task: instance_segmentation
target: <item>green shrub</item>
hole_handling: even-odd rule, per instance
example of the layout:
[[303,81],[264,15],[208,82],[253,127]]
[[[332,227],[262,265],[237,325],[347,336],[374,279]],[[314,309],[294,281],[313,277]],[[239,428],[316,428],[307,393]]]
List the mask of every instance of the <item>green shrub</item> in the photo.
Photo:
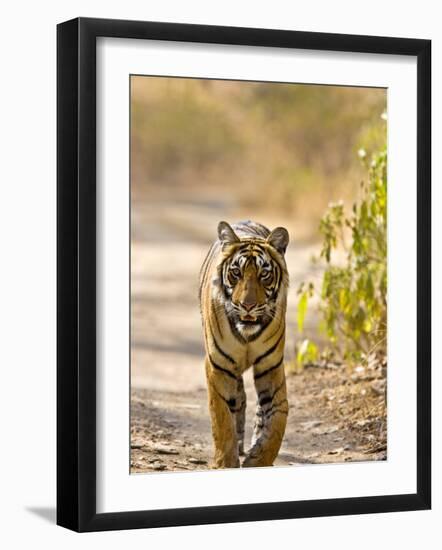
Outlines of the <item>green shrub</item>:
[[[321,321],[319,327],[325,334],[330,345],[324,352],[333,351],[346,360],[355,361],[373,354],[386,355],[387,289],[387,153],[383,151],[373,157],[368,169],[368,181],[361,184],[361,199],[353,205],[351,213],[347,215],[342,202],[330,204],[320,223],[320,230],[323,240],[320,256],[326,263],[326,267],[319,292]],[[301,333],[309,301],[316,291],[313,284],[302,283],[299,288],[298,315],[298,328]],[[311,361],[318,353],[315,344],[304,341],[298,347],[297,360],[300,365]],[[334,263],[334,252],[345,251],[345,261]],[[364,159],[364,152],[360,151],[360,156]]]

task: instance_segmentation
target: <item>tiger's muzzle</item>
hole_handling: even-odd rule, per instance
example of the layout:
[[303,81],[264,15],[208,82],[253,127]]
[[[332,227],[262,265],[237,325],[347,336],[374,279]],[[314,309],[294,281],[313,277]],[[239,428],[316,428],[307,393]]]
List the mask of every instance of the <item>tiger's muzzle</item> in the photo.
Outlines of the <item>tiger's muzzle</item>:
[[263,315],[265,311],[266,304],[261,304],[245,302],[239,302],[241,303],[233,304],[234,308],[239,318],[238,321],[246,323],[259,323],[262,319]]

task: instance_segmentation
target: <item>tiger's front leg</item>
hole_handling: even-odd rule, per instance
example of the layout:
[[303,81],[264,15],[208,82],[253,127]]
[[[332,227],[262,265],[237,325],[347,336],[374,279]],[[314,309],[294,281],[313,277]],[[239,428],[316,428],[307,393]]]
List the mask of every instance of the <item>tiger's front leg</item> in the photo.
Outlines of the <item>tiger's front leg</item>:
[[208,390],[209,404],[212,426],[212,433],[215,451],[213,465],[216,468],[234,468],[239,467],[239,454],[236,415],[238,396],[238,380],[230,375],[219,366],[215,368],[207,357],[205,360],[206,374]]
[[258,400],[252,447],[244,460],[243,467],[271,466],[276,458],[280,449],[287,422],[288,408],[284,367],[282,359],[279,364],[264,371],[254,368],[255,387],[257,392]]
[[237,391],[236,416],[236,425],[238,441],[238,445],[239,455],[244,455],[245,424],[246,402],[246,396],[244,388],[243,378],[241,376],[238,380]]

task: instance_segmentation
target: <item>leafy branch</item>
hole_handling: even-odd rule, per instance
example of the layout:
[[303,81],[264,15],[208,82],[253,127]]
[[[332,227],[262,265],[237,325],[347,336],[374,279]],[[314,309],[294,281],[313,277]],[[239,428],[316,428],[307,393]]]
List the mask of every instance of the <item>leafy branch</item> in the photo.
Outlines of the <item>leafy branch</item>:
[[[351,213],[347,215],[342,202],[330,204],[321,221],[319,229],[323,239],[320,256],[327,264],[319,291],[321,320],[320,327],[327,337],[331,350],[348,360],[360,360],[369,353],[386,354],[385,330],[387,315],[387,154],[385,150],[373,156],[368,169],[368,182],[361,184],[361,198],[352,205]],[[297,291],[299,295],[297,317],[298,331],[302,333],[309,302],[315,292],[314,283],[302,283]],[[317,346],[312,342],[304,340],[298,348],[297,361],[301,365],[314,359],[318,354]],[[339,248],[346,255],[345,262],[334,261],[334,255]],[[346,243],[346,233],[351,243]]]

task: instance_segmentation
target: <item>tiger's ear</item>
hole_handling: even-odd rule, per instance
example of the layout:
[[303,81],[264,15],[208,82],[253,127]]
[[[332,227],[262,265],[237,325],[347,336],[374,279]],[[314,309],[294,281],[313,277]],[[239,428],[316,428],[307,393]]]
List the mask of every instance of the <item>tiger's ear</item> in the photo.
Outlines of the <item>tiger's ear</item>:
[[224,244],[233,244],[240,241],[240,240],[235,233],[229,224],[225,221],[221,221],[218,225],[218,237],[220,241]]
[[285,228],[281,227],[276,227],[270,234],[267,238],[266,242],[274,248],[283,255],[284,255],[289,242],[289,236],[288,232]]

